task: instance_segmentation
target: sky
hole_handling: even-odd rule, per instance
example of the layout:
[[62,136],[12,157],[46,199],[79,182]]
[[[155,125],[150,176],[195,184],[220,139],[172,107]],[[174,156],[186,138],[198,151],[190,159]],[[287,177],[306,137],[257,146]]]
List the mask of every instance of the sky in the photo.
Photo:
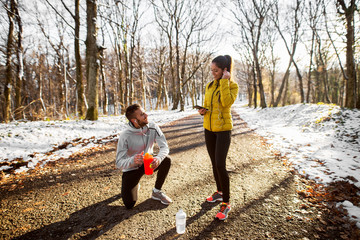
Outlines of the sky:
[[[274,150],[282,153],[300,174],[319,183],[328,184],[332,182],[343,180],[360,187],[360,111],[343,109],[335,105],[317,104],[299,104],[275,108],[256,109],[246,107],[246,103],[237,100],[233,108],[248,124],[258,134],[264,137]],[[25,172],[37,165],[38,163],[42,166],[49,161],[55,161],[61,158],[66,158],[75,153],[80,153],[90,148],[99,148],[102,144],[112,140],[116,140],[118,134],[123,130],[127,123],[126,117],[122,116],[110,116],[100,117],[98,121],[83,121],[76,120],[56,121],[12,122],[8,124],[0,124],[0,163],[5,161],[9,162],[17,158],[23,158],[28,164],[15,172]],[[147,111],[150,120],[160,125],[197,113],[191,106],[186,106],[184,112],[159,110],[155,111]],[[360,208],[349,201],[339,202],[337,206],[347,209],[352,220],[357,221],[357,225],[360,229]],[[72,143],[63,149],[55,151],[50,155],[45,154],[65,142]],[[1,166],[0,171],[6,170],[9,166]],[[354,180],[349,180],[347,176],[352,176]]]

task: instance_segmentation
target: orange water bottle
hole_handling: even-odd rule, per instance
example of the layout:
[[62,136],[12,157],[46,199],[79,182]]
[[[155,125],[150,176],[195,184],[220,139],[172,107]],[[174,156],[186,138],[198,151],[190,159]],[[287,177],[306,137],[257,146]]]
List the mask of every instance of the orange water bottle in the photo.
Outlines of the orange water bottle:
[[145,174],[147,175],[151,175],[153,174],[153,170],[151,162],[152,164],[153,160],[153,156],[151,154],[147,153],[144,156],[143,161],[144,159],[144,164]]

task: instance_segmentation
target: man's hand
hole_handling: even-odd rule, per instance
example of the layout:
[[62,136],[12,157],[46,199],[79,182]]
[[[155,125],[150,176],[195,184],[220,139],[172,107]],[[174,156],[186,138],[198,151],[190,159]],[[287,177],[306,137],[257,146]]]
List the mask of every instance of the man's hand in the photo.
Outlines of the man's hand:
[[160,160],[158,158],[154,158],[151,164],[150,163],[151,168],[155,170],[160,164]]
[[140,165],[143,164],[143,153],[145,152],[140,153],[142,154],[136,154],[134,157],[134,162],[136,165]]

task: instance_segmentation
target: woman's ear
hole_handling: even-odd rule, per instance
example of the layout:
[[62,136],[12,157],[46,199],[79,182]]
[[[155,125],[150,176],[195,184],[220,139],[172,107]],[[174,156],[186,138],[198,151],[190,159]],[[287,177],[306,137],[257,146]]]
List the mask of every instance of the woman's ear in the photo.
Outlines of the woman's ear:
[[223,71],[227,71],[227,70],[226,66]]

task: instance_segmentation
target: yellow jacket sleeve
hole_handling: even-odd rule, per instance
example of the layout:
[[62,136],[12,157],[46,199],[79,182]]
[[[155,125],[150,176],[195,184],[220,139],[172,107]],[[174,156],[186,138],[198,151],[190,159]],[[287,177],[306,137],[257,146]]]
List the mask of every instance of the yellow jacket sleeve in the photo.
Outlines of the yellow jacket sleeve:
[[237,97],[238,89],[238,85],[234,82],[231,81],[227,79],[221,79],[220,82],[220,93],[221,103],[223,107],[230,107],[235,101]]

